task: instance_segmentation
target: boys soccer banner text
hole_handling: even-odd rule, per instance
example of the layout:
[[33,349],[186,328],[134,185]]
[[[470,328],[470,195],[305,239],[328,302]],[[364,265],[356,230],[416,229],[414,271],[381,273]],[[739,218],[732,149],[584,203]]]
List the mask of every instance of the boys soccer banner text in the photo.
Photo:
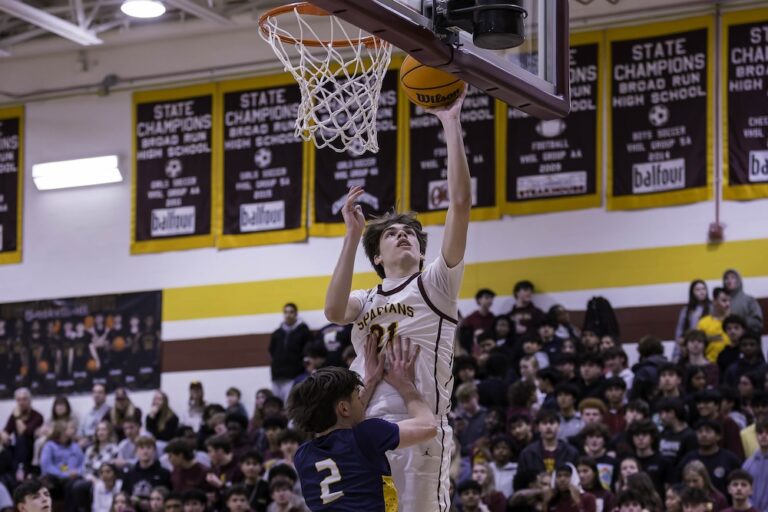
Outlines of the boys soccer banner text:
[[607,32],[610,69],[608,123],[608,208],[612,210],[655,207],[703,201],[710,197],[710,179],[713,160],[712,124],[713,120],[714,44],[713,17],[703,17],[639,27],[615,29]]
[[223,248],[302,241],[307,238],[306,219],[306,143],[295,135],[295,120],[301,98],[299,87],[288,74],[221,83],[223,157],[220,208],[218,247]]
[[212,246],[214,242],[213,224],[214,200],[214,168],[217,163],[218,124],[213,121],[218,119],[218,104],[214,84],[174,90],[140,92],[134,95],[133,116],[133,134],[134,152],[133,156],[132,253],[154,252]]

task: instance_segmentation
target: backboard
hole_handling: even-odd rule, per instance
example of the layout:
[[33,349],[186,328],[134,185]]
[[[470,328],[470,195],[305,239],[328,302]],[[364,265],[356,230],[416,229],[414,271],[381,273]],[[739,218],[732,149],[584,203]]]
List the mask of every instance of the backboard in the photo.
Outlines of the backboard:
[[[570,108],[569,85],[569,59],[568,0],[309,0],[315,5],[339,18],[389,42],[426,65],[446,70],[504,102],[537,118],[548,119],[566,116]],[[481,48],[474,43],[472,34],[455,26],[445,28],[445,20],[439,16],[449,6],[513,4],[524,9],[527,15],[524,20],[525,40],[516,48],[495,50]]]

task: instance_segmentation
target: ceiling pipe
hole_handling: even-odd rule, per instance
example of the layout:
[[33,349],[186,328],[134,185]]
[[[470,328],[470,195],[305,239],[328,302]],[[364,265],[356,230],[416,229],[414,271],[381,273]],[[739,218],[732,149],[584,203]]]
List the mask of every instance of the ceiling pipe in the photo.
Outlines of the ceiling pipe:
[[28,5],[18,0],[0,0],[0,10],[13,16],[17,17],[83,46],[98,45],[104,42],[91,31],[86,30],[76,25],[41,10]]

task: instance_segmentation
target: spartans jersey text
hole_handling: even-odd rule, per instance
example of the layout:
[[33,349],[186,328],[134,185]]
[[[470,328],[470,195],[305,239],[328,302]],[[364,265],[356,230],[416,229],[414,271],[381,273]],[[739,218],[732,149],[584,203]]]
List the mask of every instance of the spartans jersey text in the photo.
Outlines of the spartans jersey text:
[[369,322],[385,314],[392,314],[414,318],[414,308],[413,306],[401,303],[388,303],[374,308],[373,308],[365,312],[362,318],[356,324],[358,330],[363,330],[368,326]]

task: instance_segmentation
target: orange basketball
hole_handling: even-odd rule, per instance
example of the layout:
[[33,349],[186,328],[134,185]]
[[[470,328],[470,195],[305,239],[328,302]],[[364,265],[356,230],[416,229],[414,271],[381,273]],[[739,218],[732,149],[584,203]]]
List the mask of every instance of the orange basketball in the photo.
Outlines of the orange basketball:
[[126,344],[125,339],[121,336],[117,336],[112,342],[112,349],[115,351],[122,351],[126,348]]
[[37,366],[37,370],[39,374],[44,374],[48,373],[49,369],[49,365],[47,361],[43,360],[42,360],[38,362]]
[[97,371],[99,367],[97,361],[93,359],[89,359],[86,364],[86,367],[87,371],[92,373]]
[[441,70],[423,65],[411,56],[407,56],[400,69],[400,80],[406,94],[411,101],[417,105],[427,108],[441,107],[452,103],[460,96],[466,85],[463,81],[451,74]]

